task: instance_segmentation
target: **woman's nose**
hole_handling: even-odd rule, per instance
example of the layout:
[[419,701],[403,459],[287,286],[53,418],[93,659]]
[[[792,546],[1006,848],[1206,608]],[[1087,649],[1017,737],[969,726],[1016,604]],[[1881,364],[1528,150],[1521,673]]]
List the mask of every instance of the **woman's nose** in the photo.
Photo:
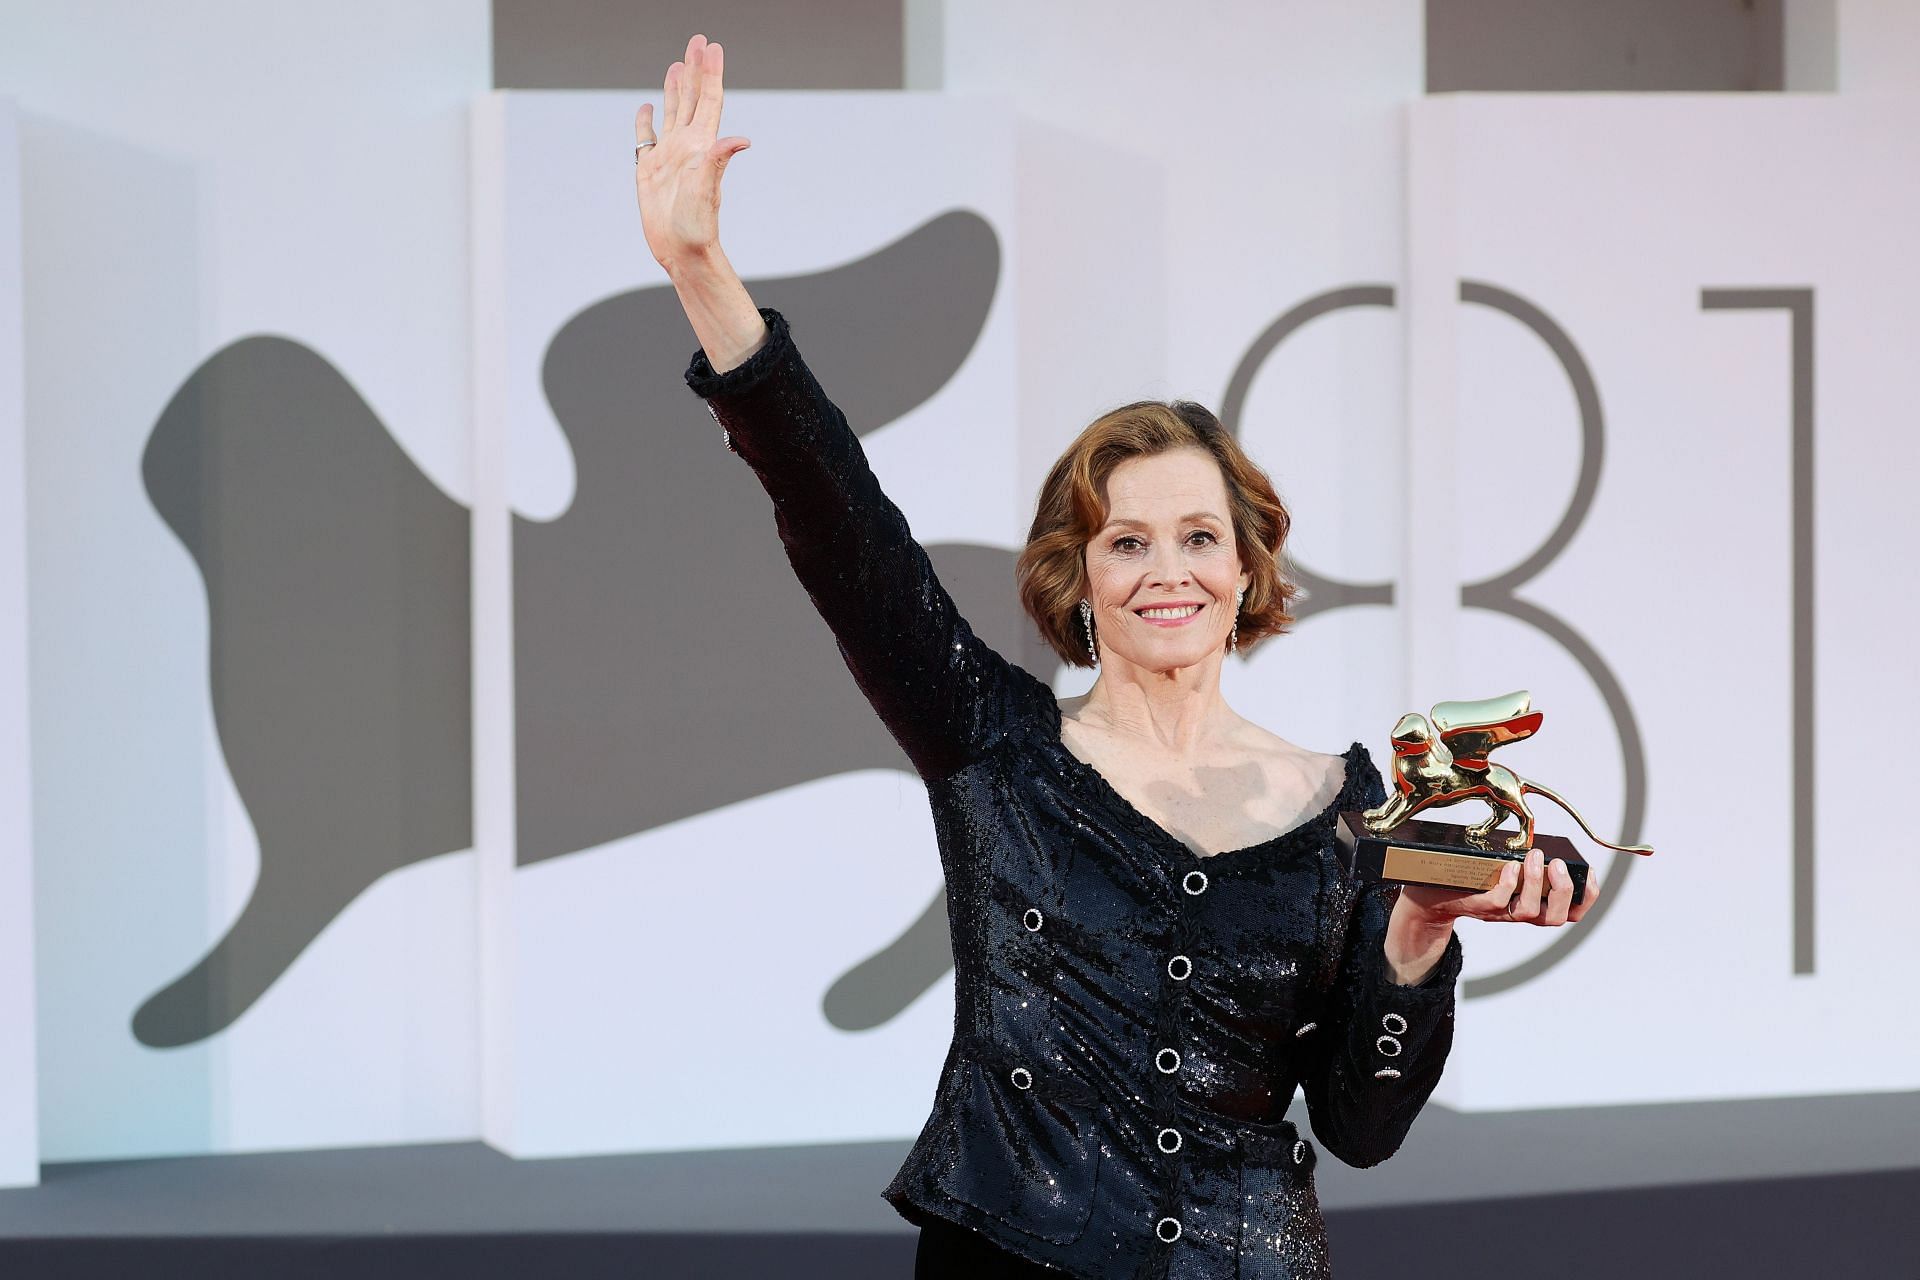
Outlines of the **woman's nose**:
[[1162,583],[1183,584],[1192,579],[1184,550],[1168,547],[1164,541],[1156,546],[1151,567],[1153,581]]

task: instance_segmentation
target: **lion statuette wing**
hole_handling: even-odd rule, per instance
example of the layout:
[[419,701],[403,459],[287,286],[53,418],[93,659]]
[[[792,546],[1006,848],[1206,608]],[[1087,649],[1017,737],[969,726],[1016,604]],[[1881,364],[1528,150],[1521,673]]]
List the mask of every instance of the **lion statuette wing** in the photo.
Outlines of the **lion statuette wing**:
[[1521,690],[1490,699],[1442,702],[1432,708],[1430,720],[1459,767],[1474,770],[1485,770],[1489,753],[1500,746],[1527,738],[1537,731],[1543,720],[1543,714],[1531,710],[1530,692]]

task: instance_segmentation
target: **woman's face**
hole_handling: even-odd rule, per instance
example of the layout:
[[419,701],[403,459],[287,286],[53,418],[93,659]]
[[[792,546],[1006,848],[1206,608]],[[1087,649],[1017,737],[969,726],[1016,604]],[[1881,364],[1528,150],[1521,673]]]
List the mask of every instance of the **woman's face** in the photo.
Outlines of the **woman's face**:
[[[1196,447],[1128,459],[1114,468],[1107,481],[1108,520],[1085,549],[1097,644],[1103,664],[1116,656],[1145,669],[1161,672],[1193,665],[1223,652],[1236,616],[1236,592],[1251,580],[1240,566],[1224,478],[1210,453]],[[1180,605],[1173,616],[1146,612]]]

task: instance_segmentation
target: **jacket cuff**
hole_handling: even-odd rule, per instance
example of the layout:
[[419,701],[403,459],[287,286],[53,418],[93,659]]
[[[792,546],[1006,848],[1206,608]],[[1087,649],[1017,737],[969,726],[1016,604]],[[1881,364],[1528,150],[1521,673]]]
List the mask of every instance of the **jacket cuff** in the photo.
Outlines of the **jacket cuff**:
[[1455,989],[1463,963],[1463,952],[1456,929],[1433,972],[1418,985],[1402,985],[1394,981],[1383,953],[1375,963],[1375,972],[1361,985],[1351,1027],[1354,1057],[1377,1079],[1392,1080],[1412,1072],[1414,1064],[1423,1060],[1429,1040],[1454,1016],[1456,998]]
[[707,411],[721,428],[725,447],[748,462],[765,479],[769,474],[802,475],[824,463],[832,470],[842,470],[828,461],[839,453],[820,409],[824,399],[793,342],[787,321],[777,310],[765,307],[758,309],[769,330],[765,342],[740,365],[723,373],[715,373],[704,350],[694,352],[684,377],[689,388],[704,400]]
[[740,365],[723,373],[715,372],[703,348],[695,350],[684,376],[688,387],[702,399],[738,395],[750,390],[781,362],[792,344],[787,321],[779,312],[771,308],[760,307],[759,312],[769,331],[765,342]]

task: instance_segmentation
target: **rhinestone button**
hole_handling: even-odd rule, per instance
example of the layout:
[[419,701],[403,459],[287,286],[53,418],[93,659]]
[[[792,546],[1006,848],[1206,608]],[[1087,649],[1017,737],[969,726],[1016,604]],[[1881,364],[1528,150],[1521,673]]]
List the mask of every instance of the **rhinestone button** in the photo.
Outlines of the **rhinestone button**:
[[1167,970],[1170,977],[1177,981],[1184,981],[1189,977],[1192,971],[1192,961],[1184,955],[1175,955],[1168,961]]
[[1307,1150],[1307,1144],[1304,1138],[1296,1141],[1292,1151],[1293,1162],[1297,1165],[1304,1163]]
[[1408,1029],[1407,1020],[1399,1013],[1389,1013],[1383,1014],[1382,1023],[1384,1030],[1396,1036],[1405,1034]]
[[1028,908],[1023,917],[1023,922],[1028,931],[1039,932],[1044,925],[1044,917],[1038,908]]
[[1159,1129],[1156,1140],[1160,1151],[1167,1154],[1172,1154],[1178,1152],[1183,1144],[1183,1137],[1176,1129],[1169,1127]]
[[1186,893],[1196,896],[1206,891],[1209,884],[1209,879],[1203,871],[1196,869],[1188,872],[1183,878],[1182,886]]
[[1010,1079],[1016,1088],[1023,1090],[1031,1089],[1032,1081],[1031,1071],[1024,1067],[1015,1067],[1010,1074]]
[[1172,1048],[1164,1048],[1157,1053],[1155,1061],[1156,1067],[1163,1073],[1171,1074],[1179,1070],[1181,1062],[1181,1056],[1178,1051]]
[[1182,1225],[1177,1218],[1169,1216],[1158,1220],[1155,1228],[1157,1237],[1164,1243],[1172,1243],[1178,1240],[1182,1232]]
[[1390,1035],[1382,1035],[1376,1039],[1376,1048],[1382,1054],[1390,1058],[1398,1056],[1402,1050],[1401,1041]]

